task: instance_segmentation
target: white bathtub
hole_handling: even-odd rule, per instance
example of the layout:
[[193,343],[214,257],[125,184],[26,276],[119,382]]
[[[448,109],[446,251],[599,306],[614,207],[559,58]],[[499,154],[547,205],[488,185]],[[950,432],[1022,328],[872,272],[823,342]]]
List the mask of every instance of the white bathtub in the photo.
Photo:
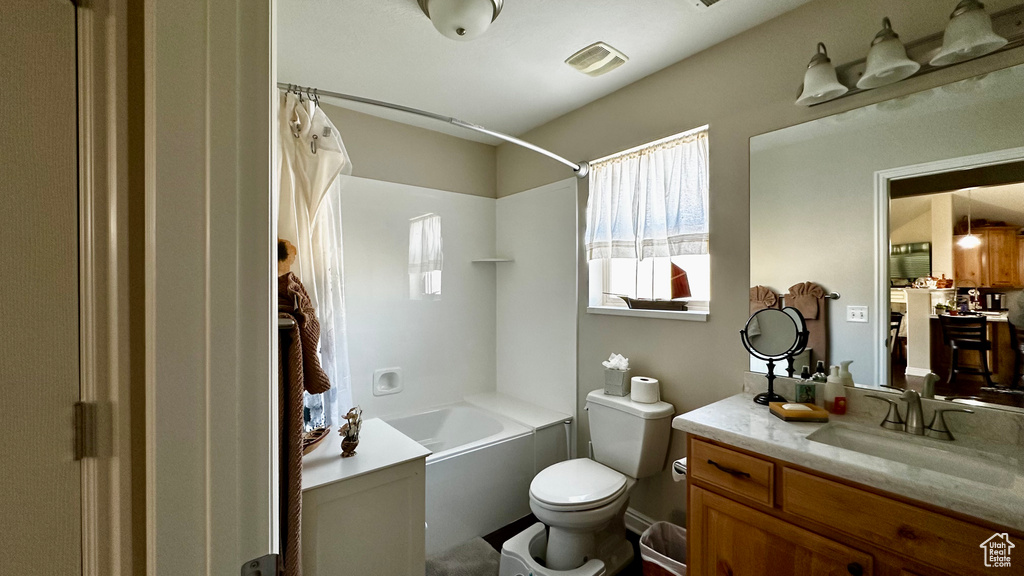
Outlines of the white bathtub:
[[[459,403],[428,410],[420,413],[386,419],[387,423],[432,451],[426,462],[426,553],[430,555],[475,537],[487,534],[530,513],[529,504],[529,486],[539,466],[546,466],[548,457],[539,458],[535,429],[518,423],[503,416],[466,403]],[[551,432],[559,432],[564,444],[564,433],[552,425]]]

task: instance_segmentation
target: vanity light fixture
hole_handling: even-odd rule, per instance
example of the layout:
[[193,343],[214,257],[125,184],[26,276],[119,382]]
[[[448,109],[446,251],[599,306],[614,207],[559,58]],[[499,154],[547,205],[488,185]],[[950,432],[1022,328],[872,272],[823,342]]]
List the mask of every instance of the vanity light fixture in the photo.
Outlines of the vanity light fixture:
[[933,67],[945,66],[973,59],[994,52],[1007,44],[1008,40],[994,33],[991,18],[985,11],[983,4],[977,0],[961,0],[951,15],[943,36],[943,44],[939,53],[929,62]]
[[483,34],[498,16],[503,6],[503,0],[418,0],[419,6],[440,33],[451,39],[463,41],[472,39]]
[[981,240],[976,236],[972,234],[971,225],[971,206],[972,202],[971,195],[973,188],[969,188],[967,191],[968,195],[968,233],[957,241],[958,246],[965,249],[972,249],[980,246]]
[[834,99],[846,93],[849,89],[838,81],[836,71],[829,58],[825,44],[818,42],[817,51],[810,61],[806,70],[802,92],[796,102],[797,105],[804,105],[808,106]]
[[[1024,46],[1024,2],[997,12],[990,16],[978,0],[960,0],[950,18],[945,30],[904,44],[893,30],[889,18],[883,19],[883,28],[874,38],[866,58],[833,67],[834,75],[840,88],[835,89],[837,95],[815,97],[803,89],[796,105],[815,106],[835,99],[848,97],[870,89],[886,86],[907,78],[920,76],[946,67],[994,53]],[[827,55],[816,55],[805,73],[805,88],[809,83],[812,68],[823,68],[816,73],[821,74],[827,71],[819,63],[827,61]]]
[[920,69],[920,64],[908,58],[906,50],[898,35],[893,31],[889,17],[884,17],[882,30],[878,32],[873,40],[867,56],[865,73],[857,83],[857,87],[861,89],[869,89],[881,87],[908,78]]

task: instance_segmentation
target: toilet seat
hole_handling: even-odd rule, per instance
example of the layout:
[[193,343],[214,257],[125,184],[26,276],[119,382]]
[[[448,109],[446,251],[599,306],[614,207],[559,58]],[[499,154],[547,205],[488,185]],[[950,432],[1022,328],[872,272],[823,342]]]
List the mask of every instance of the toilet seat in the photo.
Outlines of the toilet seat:
[[615,470],[587,458],[579,458],[558,463],[542,470],[531,483],[530,496],[533,501],[544,508],[556,511],[580,511],[598,508],[613,502],[627,490],[627,477]]

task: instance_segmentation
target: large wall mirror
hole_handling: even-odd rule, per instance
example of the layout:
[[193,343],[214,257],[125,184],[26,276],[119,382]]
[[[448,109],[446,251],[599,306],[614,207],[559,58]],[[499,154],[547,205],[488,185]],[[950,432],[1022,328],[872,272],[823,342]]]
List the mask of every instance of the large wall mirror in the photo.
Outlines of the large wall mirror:
[[842,297],[821,302],[828,308],[824,354],[806,359],[833,364],[852,359],[851,371],[858,385],[921,388],[928,372],[938,373],[937,395],[978,397],[982,402],[1024,408],[1024,391],[1014,350],[1013,320],[1024,282],[1024,69],[1021,65],[754,137],[750,143],[751,206],[751,286],[764,286],[782,295],[798,283],[811,282]]

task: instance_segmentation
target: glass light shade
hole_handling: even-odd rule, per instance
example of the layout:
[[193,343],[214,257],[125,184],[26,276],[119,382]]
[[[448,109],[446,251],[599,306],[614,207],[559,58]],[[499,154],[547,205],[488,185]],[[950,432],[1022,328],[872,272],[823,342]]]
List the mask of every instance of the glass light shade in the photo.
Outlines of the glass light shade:
[[910,77],[920,69],[920,64],[908,58],[905,47],[891,27],[890,20],[886,17],[883,21],[883,29],[876,36],[867,55],[865,73],[857,83],[857,87],[861,89],[869,89],[881,87]]
[[972,234],[969,234],[964,236],[957,241],[958,246],[965,249],[971,249],[980,246],[981,242],[980,238]]
[[954,12],[944,32],[943,45],[940,51],[929,63],[933,66],[945,66],[973,59],[990,53],[1006,45],[1008,41],[993,32],[991,18],[984,10],[984,6],[975,0],[963,0]]
[[809,106],[815,104],[828,101],[847,93],[848,88],[839,82],[834,67],[829,59],[824,45],[819,42],[818,51],[812,59],[805,73],[803,90],[796,102],[797,105]]
[[451,39],[463,41],[475,38],[483,34],[497,16],[501,4],[490,0],[428,0],[419,2],[435,27],[441,34]]

